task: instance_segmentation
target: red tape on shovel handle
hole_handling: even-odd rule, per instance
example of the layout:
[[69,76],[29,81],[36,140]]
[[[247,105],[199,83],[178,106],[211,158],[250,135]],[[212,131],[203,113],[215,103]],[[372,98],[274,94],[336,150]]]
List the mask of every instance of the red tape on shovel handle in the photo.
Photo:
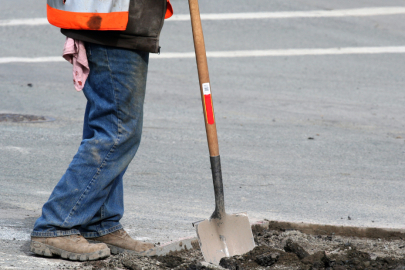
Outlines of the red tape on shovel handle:
[[203,83],[202,86],[203,90],[204,100],[205,111],[206,115],[207,123],[211,125],[215,123],[214,113],[213,108],[211,92],[209,83]]

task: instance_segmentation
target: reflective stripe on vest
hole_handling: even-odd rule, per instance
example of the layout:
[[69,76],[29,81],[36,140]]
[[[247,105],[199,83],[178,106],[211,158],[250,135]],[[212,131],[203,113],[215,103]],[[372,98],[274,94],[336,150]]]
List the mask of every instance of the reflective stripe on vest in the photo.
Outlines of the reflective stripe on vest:
[[125,30],[128,22],[128,13],[130,0],[114,0],[110,1],[90,0],[85,1],[69,0],[47,0],[47,13],[48,21],[53,25],[61,28],[68,29],[97,30]]

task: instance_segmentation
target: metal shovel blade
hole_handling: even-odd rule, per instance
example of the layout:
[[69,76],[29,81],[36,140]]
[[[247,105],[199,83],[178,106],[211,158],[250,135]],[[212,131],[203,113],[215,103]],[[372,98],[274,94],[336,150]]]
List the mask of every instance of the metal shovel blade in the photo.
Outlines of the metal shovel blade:
[[240,213],[236,214],[225,214],[220,218],[213,218],[204,220],[195,224],[198,238],[201,250],[206,261],[213,264],[219,265],[221,258],[226,257],[230,257],[236,255],[241,255],[253,249],[255,245],[249,220],[246,213]]

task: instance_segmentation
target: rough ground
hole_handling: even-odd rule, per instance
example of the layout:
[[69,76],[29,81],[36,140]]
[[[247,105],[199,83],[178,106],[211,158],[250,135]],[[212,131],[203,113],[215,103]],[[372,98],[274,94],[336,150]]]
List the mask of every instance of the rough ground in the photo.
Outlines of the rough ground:
[[168,269],[185,270],[218,269],[240,270],[247,269],[257,270],[262,269],[308,270],[323,269],[335,270],[354,269],[359,270],[384,269],[405,270],[405,240],[402,233],[388,235],[383,238],[378,238],[378,233],[369,233],[369,237],[362,237],[350,236],[350,231],[336,235],[325,230],[326,234],[306,233],[286,227],[274,226],[265,227],[255,226],[253,231],[257,247],[246,255],[222,259],[219,267],[203,263],[203,258],[199,248],[170,254],[166,256],[148,257],[140,257],[129,254],[120,254],[104,260],[84,263],[80,266],[68,266],[60,265],[60,269],[94,269],[117,270],[121,269],[138,270],[153,270]]

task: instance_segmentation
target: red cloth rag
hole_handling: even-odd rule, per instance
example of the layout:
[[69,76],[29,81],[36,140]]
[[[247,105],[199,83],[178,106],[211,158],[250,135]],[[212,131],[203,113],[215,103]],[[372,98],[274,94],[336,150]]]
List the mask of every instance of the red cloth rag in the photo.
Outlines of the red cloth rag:
[[84,42],[79,40],[75,40],[71,38],[67,38],[64,46],[63,53],[63,57],[73,65],[73,82],[76,90],[81,91],[84,86],[90,71],[85,47]]

